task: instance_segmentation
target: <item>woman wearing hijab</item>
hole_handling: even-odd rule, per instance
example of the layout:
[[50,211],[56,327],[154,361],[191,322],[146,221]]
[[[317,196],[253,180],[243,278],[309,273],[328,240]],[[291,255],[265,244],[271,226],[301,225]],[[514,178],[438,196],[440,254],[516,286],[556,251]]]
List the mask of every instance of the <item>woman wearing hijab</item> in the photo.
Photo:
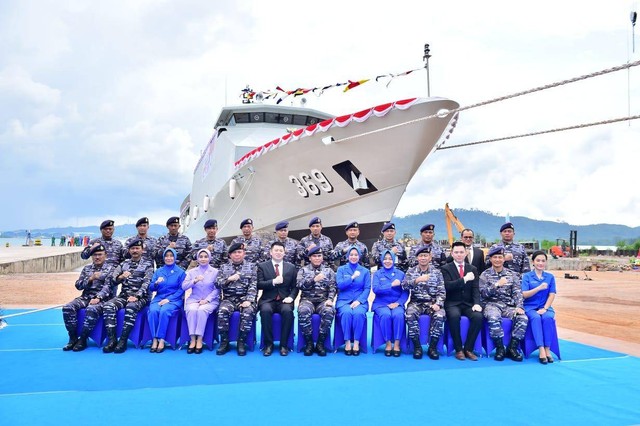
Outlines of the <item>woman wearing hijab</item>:
[[372,309],[379,319],[379,323],[383,338],[386,343],[384,352],[387,357],[392,356],[399,357],[401,353],[400,341],[405,325],[405,317],[404,319],[405,305],[409,296],[409,290],[403,290],[401,284],[405,276],[404,272],[396,268],[396,257],[395,253],[389,250],[385,250],[380,257],[381,268],[376,271],[373,277],[373,290],[375,298],[372,305]]
[[361,254],[358,248],[354,246],[347,250],[347,255],[348,263],[338,268],[336,275],[336,282],[338,289],[338,295],[336,303],[337,315],[342,328],[345,340],[345,354],[358,356],[360,352],[359,344],[359,340],[364,330],[364,326],[366,321],[366,314],[369,308],[368,302],[368,298],[371,288],[371,282],[370,273],[368,269],[359,264]]
[[202,352],[204,331],[209,317],[216,311],[219,305],[219,290],[215,285],[219,270],[209,265],[211,254],[208,249],[200,249],[197,253],[197,259],[198,266],[188,271],[185,279],[182,285],[183,290],[191,289],[191,293],[185,302],[185,312],[190,338],[190,342],[187,352],[189,354],[194,353],[199,354]]
[[157,292],[150,304],[147,318],[150,330],[153,337],[152,347],[150,351],[160,353],[164,351],[165,347],[165,337],[170,318],[179,313],[182,306],[182,300],[184,292],[181,286],[186,276],[185,271],[176,264],[177,252],[172,248],[166,248],[163,253],[164,265],[155,271],[149,287],[150,292]]

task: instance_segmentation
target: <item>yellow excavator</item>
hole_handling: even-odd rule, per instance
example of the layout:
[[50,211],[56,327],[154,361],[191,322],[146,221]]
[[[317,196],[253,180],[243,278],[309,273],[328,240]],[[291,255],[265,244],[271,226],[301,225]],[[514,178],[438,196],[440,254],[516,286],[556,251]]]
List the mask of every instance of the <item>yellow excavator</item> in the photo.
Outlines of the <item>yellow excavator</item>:
[[454,238],[452,228],[452,223],[456,225],[459,235],[465,227],[463,225],[455,215],[449,207],[448,203],[446,203],[444,209],[445,217],[445,221],[447,230],[449,245],[450,247],[454,241],[459,238]]

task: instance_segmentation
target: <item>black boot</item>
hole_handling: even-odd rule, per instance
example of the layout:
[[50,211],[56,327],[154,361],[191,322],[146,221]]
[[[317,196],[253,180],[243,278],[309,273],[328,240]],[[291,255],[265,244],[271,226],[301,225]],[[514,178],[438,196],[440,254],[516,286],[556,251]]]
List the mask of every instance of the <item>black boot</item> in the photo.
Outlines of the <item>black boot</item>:
[[240,333],[238,337],[237,344],[237,352],[238,356],[245,356],[246,354],[246,344],[245,346],[246,334],[244,333]]
[[501,338],[495,338],[494,340],[493,338],[494,345],[496,349],[494,359],[496,361],[503,361],[505,357],[505,349],[503,343],[503,339]]
[[523,360],[523,356],[518,349],[520,341],[514,338],[512,338],[510,343],[508,347],[506,356],[512,360],[518,362],[522,362]]
[[430,340],[427,353],[428,357],[433,360],[438,360],[439,358],[439,354],[437,350],[438,338],[433,338],[433,336]]
[[423,352],[419,337],[413,337],[412,340],[414,346],[413,357],[415,359],[422,359],[423,355]]
[[304,356],[312,356],[312,355],[314,351],[314,346],[313,339],[311,335],[305,335],[304,337],[305,343],[304,352]]
[[132,328],[133,327],[125,325],[123,328],[122,333],[114,350],[114,353],[123,353],[125,352],[127,348],[128,338]]
[[80,337],[74,346],[73,349],[74,352],[79,352],[85,350],[87,347],[87,340],[89,336],[89,332],[86,332],[84,329]]
[[103,348],[103,353],[112,353],[114,350],[117,344],[116,334],[116,330],[115,327],[108,327],[107,330],[108,341],[107,343]]
[[220,344],[216,352],[217,355],[222,355],[226,354],[229,350],[229,337],[228,333],[220,333]]
[[316,351],[318,355],[322,357],[326,356],[326,350],[324,344],[326,337],[327,336],[323,334],[319,334],[318,339],[316,343]]
[[77,333],[74,331],[69,331],[68,333],[69,337],[69,341],[68,342],[62,349],[64,351],[68,351],[72,350],[78,339]]

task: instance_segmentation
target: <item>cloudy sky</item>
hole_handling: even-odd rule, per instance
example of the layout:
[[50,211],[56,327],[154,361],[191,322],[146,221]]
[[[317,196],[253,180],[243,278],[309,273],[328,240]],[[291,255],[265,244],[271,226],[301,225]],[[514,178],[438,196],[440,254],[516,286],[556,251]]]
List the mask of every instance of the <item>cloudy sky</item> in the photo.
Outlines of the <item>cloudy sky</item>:
[[[632,52],[630,13],[638,4],[624,1],[448,2],[398,0],[389,2],[327,0],[320,3],[281,0],[220,2],[204,1],[31,1],[9,0],[0,2],[0,170],[4,190],[0,226],[2,230],[98,224],[106,216],[123,223],[147,214],[157,224],[176,212],[190,189],[193,167],[211,135],[216,114],[225,103],[238,103],[240,90],[248,84],[255,90],[319,86],[422,67],[423,43],[431,43],[431,95],[448,97],[466,105],[638,60],[640,55]],[[397,210],[399,216],[449,205],[578,224],[617,223],[639,227],[640,198],[638,164],[640,160],[640,125],[638,121],[433,153],[419,170]],[[462,113],[450,145],[627,116],[640,113],[640,67]],[[423,70],[393,81],[388,87],[371,82],[344,94],[339,90],[309,99],[309,106],[340,115],[389,101],[427,95],[426,74]]]

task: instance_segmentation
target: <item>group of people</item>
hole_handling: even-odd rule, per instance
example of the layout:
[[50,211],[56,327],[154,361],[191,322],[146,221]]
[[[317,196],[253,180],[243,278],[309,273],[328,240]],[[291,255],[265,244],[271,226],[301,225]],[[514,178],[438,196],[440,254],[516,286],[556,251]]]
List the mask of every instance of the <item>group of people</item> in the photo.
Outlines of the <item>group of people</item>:
[[[556,290],[554,276],[546,271],[546,253],[534,252],[532,271],[524,247],[514,241],[514,225],[506,222],[500,229],[501,241],[490,247],[486,259],[483,251],[473,246],[474,234],[471,229],[462,230],[460,241],[453,242],[450,257],[434,239],[435,227],[431,223],[420,228],[421,241],[408,252],[396,238],[395,225],[390,222],[383,225],[380,240],[374,243],[370,255],[367,246],[358,240],[359,224],[353,221],[345,227],[346,239],[334,245],[330,238],[322,234],[322,220],[316,216],[309,221],[309,235],[298,241],[288,238],[288,221],[276,224],[274,238],[266,245],[253,231],[253,220],[245,219],[240,223],[241,234],[228,245],[217,237],[217,221],[211,218],[204,225],[205,237],[193,243],[179,231],[179,217],[171,217],[166,224],[168,233],[158,239],[148,236],[149,220],[142,217],[136,224],[138,234],[123,243],[113,238],[114,222],[108,219],[100,225],[101,237],[91,241],[82,253],[84,259],[92,258],[92,263],[84,267],[75,285],[83,293],[63,308],[64,321],[69,334],[69,341],[63,350],[83,351],[87,346],[87,340],[100,315],[104,315],[107,340],[103,352],[123,353],[140,309],[148,305],[147,321],[153,338],[150,352],[164,352],[167,329],[171,317],[184,310],[190,337],[187,353],[202,353],[205,325],[211,315],[217,315],[218,355],[223,355],[231,349],[229,335],[231,314],[239,312],[240,319],[236,349],[239,356],[245,355],[248,335],[259,311],[265,357],[274,352],[273,313],[279,313],[281,320],[279,353],[285,357],[291,349],[287,343],[292,332],[296,299],[304,356],[324,355],[334,318],[343,332],[345,355],[360,355],[360,338],[364,332],[371,291],[375,296],[371,307],[385,342],[384,355],[397,357],[401,355],[400,340],[407,328],[415,359],[423,358],[420,328],[420,315],[430,316],[426,355],[433,360],[440,358],[437,346],[447,320],[457,360],[478,360],[474,347],[485,318],[496,350],[494,360],[501,361],[506,357],[519,362],[523,359],[519,347],[529,323],[538,348],[541,363],[554,362],[549,348],[554,312],[552,306]],[[511,335],[505,345],[501,318],[510,318],[513,322]],[[116,337],[116,314],[119,309],[125,310],[122,332]],[[469,319],[469,326],[464,342],[460,326],[463,315]],[[85,318],[78,334],[77,312],[86,308]],[[319,314],[320,323],[314,340],[312,314]]]

